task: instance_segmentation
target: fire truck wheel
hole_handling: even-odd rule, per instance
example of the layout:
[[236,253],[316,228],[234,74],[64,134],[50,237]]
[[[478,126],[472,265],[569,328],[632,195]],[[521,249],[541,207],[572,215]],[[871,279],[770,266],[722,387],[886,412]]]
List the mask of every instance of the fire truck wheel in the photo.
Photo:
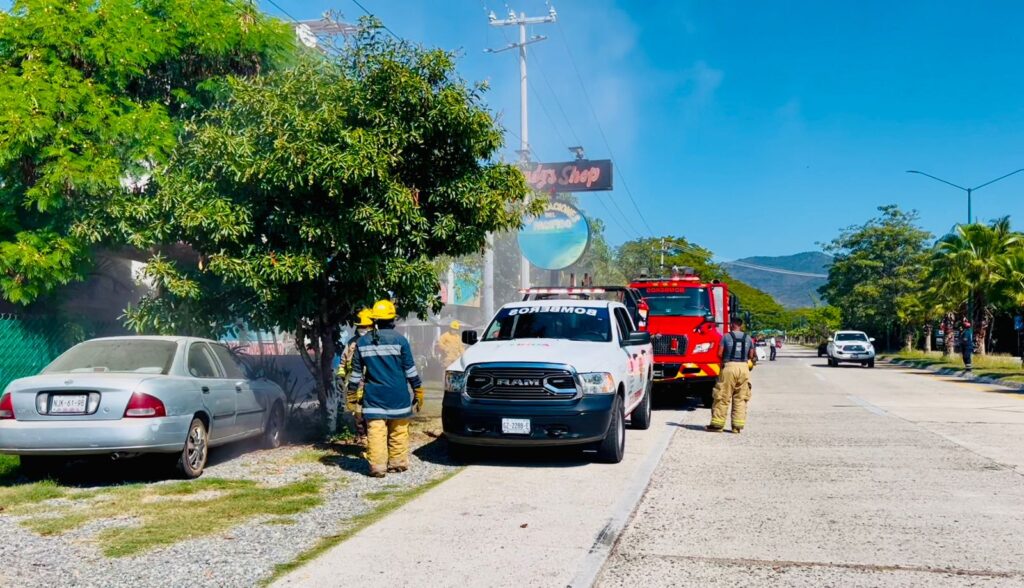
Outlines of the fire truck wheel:
[[701,397],[700,395],[702,406],[705,408],[712,408],[713,404],[713,392],[714,388],[713,385],[704,385],[701,391]]

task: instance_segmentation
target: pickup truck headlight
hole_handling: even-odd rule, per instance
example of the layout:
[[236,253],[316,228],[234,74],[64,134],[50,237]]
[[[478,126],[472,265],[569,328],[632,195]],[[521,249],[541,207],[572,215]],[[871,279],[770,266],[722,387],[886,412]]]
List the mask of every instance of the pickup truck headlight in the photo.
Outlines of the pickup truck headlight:
[[710,351],[712,344],[711,342],[701,343],[696,345],[693,350],[693,353],[696,354],[704,353]]
[[445,371],[445,384],[444,386],[445,392],[456,393],[463,394],[466,386],[466,376],[465,372],[457,371]]
[[602,372],[580,373],[578,374],[583,394],[611,394],[616,391],[616,387],[614,378],[611,373]]

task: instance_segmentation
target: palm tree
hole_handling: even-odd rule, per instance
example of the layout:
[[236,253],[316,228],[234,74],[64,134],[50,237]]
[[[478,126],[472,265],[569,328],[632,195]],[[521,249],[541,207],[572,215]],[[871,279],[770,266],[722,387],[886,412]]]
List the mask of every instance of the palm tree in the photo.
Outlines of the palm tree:
[[973,302],[974,316],[969,317],[974,326],[975,348],[979,354],[985,354],[987,337],[995,305],[1006,300],[1006,281],[1004,264],[1008,258],[1015,256],[1022,246],[1021,235],[1012,231],[1008,216],[994,221],[989,225],[980,224],[958,225],[953,232],[941,238],[935,245],[928,280],[938,299],[945,301],[946,311],[958,310],[969,296]]

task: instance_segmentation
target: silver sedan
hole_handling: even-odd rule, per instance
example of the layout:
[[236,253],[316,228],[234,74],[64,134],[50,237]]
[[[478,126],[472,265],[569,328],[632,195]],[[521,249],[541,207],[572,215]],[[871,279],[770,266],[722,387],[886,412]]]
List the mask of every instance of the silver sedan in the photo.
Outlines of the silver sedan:
[[183,477],[199,477],[205,467],[210,447],[261,435],[267,447],[280,445],[285,419],[285,395],[277,385],[266,380],[248,380],[241,364],[223,344],[198,338],[138,336],[96,339],[76,345],[57,358],[38,375],[12,381],[0,397],[0,453],[20,455],[25,470],[44,468],[61,456],[109,454],[119,457],[148,453],[165,454]]

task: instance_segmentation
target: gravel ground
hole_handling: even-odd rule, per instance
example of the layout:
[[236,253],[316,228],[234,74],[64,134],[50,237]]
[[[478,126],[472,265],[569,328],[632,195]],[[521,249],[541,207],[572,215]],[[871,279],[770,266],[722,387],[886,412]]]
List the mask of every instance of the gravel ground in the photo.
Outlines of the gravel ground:
[[[272,575],[275,565],[290,562],[323,537],[338,533],[349,519],[374,508],[378,504],[364,498],[368,492],[395,491],[416,487],[458,469],[447,460],[443,442],[423,436],[419,441],[427,443],[414,451],[410,471],[380,479],[366,477],[367,466],[351,445],[318,461],[310,458],[312,446],[289,446],[278,449],[244,452],[248,448],[230,447],[214,450],[205,477],[253,480],[265,485],[280,485],[319,475],[325,478],[324,504],[294,516],[294,524],[271,524],[269,516],[253,519],[226,532],[148,551],[136,556],[113,558],[104,556],[93,539],[95,534],[105,528],[135,524],[127,517],[90,522],[83,527],[58,536],[43,537],[21,526],[24,516],[0,515],[0,586],[74,586],[79,587],[160,586],[252,586]],[[70,504],[63,500],[54,500],[53,504]]]

